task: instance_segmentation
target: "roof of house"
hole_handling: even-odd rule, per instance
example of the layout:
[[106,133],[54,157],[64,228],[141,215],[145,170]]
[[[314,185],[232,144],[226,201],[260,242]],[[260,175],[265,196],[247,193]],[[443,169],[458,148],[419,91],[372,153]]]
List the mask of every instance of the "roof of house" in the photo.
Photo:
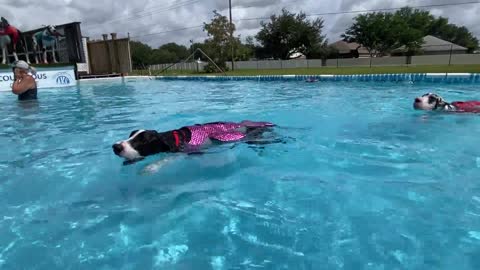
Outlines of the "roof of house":
[[[420,48],[424,51],[428,52],[441,51],[451,51],[449,50],[458,51],[467,51],[468,49],[464,47],[458,45],[441,39],[434,36],[428,35],[423,38],[423,43]],[[402,46],[396,49],[394,50],[396,51],[403,51],[405,47],[406,46]]]
[[358,48],[359,55],[360,54],[369,54],[368,50],[364,47],[359,44],[354,42],[349,42],[351,43],[341,40],[338,41],[331,44],[329,45],[335,47],[339,52],[341,54],[351,53],[352,50],[356,50]]
[[424,42],[423,46],[422,44],[422,49],[427,50],[433,51],[444,50],[446,49],[449,50],[452,48],[454,50],[465,50],[463,51],[469,50],[466,48],[458,45],[438,38],[430,35],[427,36],[423,38]]
[[350,53],[352,49],[351,46],[352,48],[351,44],[348,43],[342,40],[340,40],[336,42],[331,44],[331,46],[336,48],[339,52],[340,53]]

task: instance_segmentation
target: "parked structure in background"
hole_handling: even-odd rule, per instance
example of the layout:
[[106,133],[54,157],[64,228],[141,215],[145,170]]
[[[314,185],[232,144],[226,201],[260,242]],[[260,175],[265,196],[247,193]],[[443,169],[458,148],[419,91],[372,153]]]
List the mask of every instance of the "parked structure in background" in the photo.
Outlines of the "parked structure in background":
[[81,78],[92,77],[117,76],[126,75],[132,71],[132,64],[130,52],[130,38],[117,39],[117,34],[112,32],[110,41],[107,34],[103,34],[103,40],[87,41],[89,64],[89,75],[82,75]]
[[[439,55],[462,54],[466,54],[468,50],[467,48],[461,46],[441,39],[430,35],[428,35],[423,38],[423,42],[419,50],[416,54],[423,55]],[[338,58],[369,58],[370,54],[366,48],[359,44],[351,41],[351,43],[341,40],[329,45],[335,48],[338,52]],[[404,45],[392,51],[392,55],[405,55],[407,52]]]
[[338,55],[339,58],[369,58],[370,54],[366,48],[361,45],[357,43],[353,42],[350,43],[342,40],[340,40],[336,42],[329,45],[331,46],[337,50],[339,54]]
[[[467,48],[458,45],[441,39],[430,35],[428,35],[423,38],[423,43],[420,49],[420,54],[425,55],[437,55],[458,54],[466,54],[468,50]],[[406,53],[405,47],[403,46],[396,49],[391,53],[395,54],[402,54]]]

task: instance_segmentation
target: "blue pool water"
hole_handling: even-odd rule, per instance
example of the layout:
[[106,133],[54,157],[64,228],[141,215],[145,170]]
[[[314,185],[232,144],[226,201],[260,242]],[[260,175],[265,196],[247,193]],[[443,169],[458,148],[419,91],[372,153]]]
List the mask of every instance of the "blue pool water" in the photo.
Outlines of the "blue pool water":
[[[412,111],[413,97],[433,90],[449,100],[480,99],[479,85],[469,84],[323,82],[309,84],[301,82],[209,82],[140,80],[128,82],[84,82],[77,88],[39,90],[39,103],[19,103],[11,93],[0,93],[0,152],[0,269],[328,269],[480,269],[480,117],[473,115],[444,115]],[[130,166],[122,166],[122,160],[112,154],[111,143],[127,137],[131,130],[142,128],[166,130],[189,124],[223,120],[235,121],[245,119],[270,121],[280,125],[275,134],[288,143],[267,145],[263,148],[242,144],[230,149],[222,147],[203,155],[180,159],[152,174],[143,174],[144,167],[166,156],[159,155]]]

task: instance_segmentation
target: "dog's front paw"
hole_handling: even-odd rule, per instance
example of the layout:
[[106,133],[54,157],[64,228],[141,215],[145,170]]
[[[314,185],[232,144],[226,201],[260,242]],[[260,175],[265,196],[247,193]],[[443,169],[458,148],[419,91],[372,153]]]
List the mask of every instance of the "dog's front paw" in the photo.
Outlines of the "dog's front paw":
[[175,159],[173,158],[167,158],[160,160],[151,164],[150,164],[144,168],[142,170],[140,174],[143,175],[151,175],[156,173],[165,166],[167,165]]
[[162,166],[158,166],[153,164],[151,164],[142,169],[142,172],[141,170],[140,175],[144,176],[146,175],[150,175],[154,174],[160,170]]
[[144,176],[153,175],[159,172],[163,167],[163,165],[161,164],[151,164],[142,169],[142,171],[140,173],[141,176]]

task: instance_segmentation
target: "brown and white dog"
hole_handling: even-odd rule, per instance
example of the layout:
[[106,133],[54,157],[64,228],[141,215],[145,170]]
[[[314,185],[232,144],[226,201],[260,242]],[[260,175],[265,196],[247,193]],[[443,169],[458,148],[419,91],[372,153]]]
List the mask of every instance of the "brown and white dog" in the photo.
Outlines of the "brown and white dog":
[[445,101],[442,97],[434,93],[427,93],[419,97],[415,98],[413,105],[414,109],[419,110],[435,111],[456,112],[476,113],[480,113],[480,101],[456,101],[449,103]]

